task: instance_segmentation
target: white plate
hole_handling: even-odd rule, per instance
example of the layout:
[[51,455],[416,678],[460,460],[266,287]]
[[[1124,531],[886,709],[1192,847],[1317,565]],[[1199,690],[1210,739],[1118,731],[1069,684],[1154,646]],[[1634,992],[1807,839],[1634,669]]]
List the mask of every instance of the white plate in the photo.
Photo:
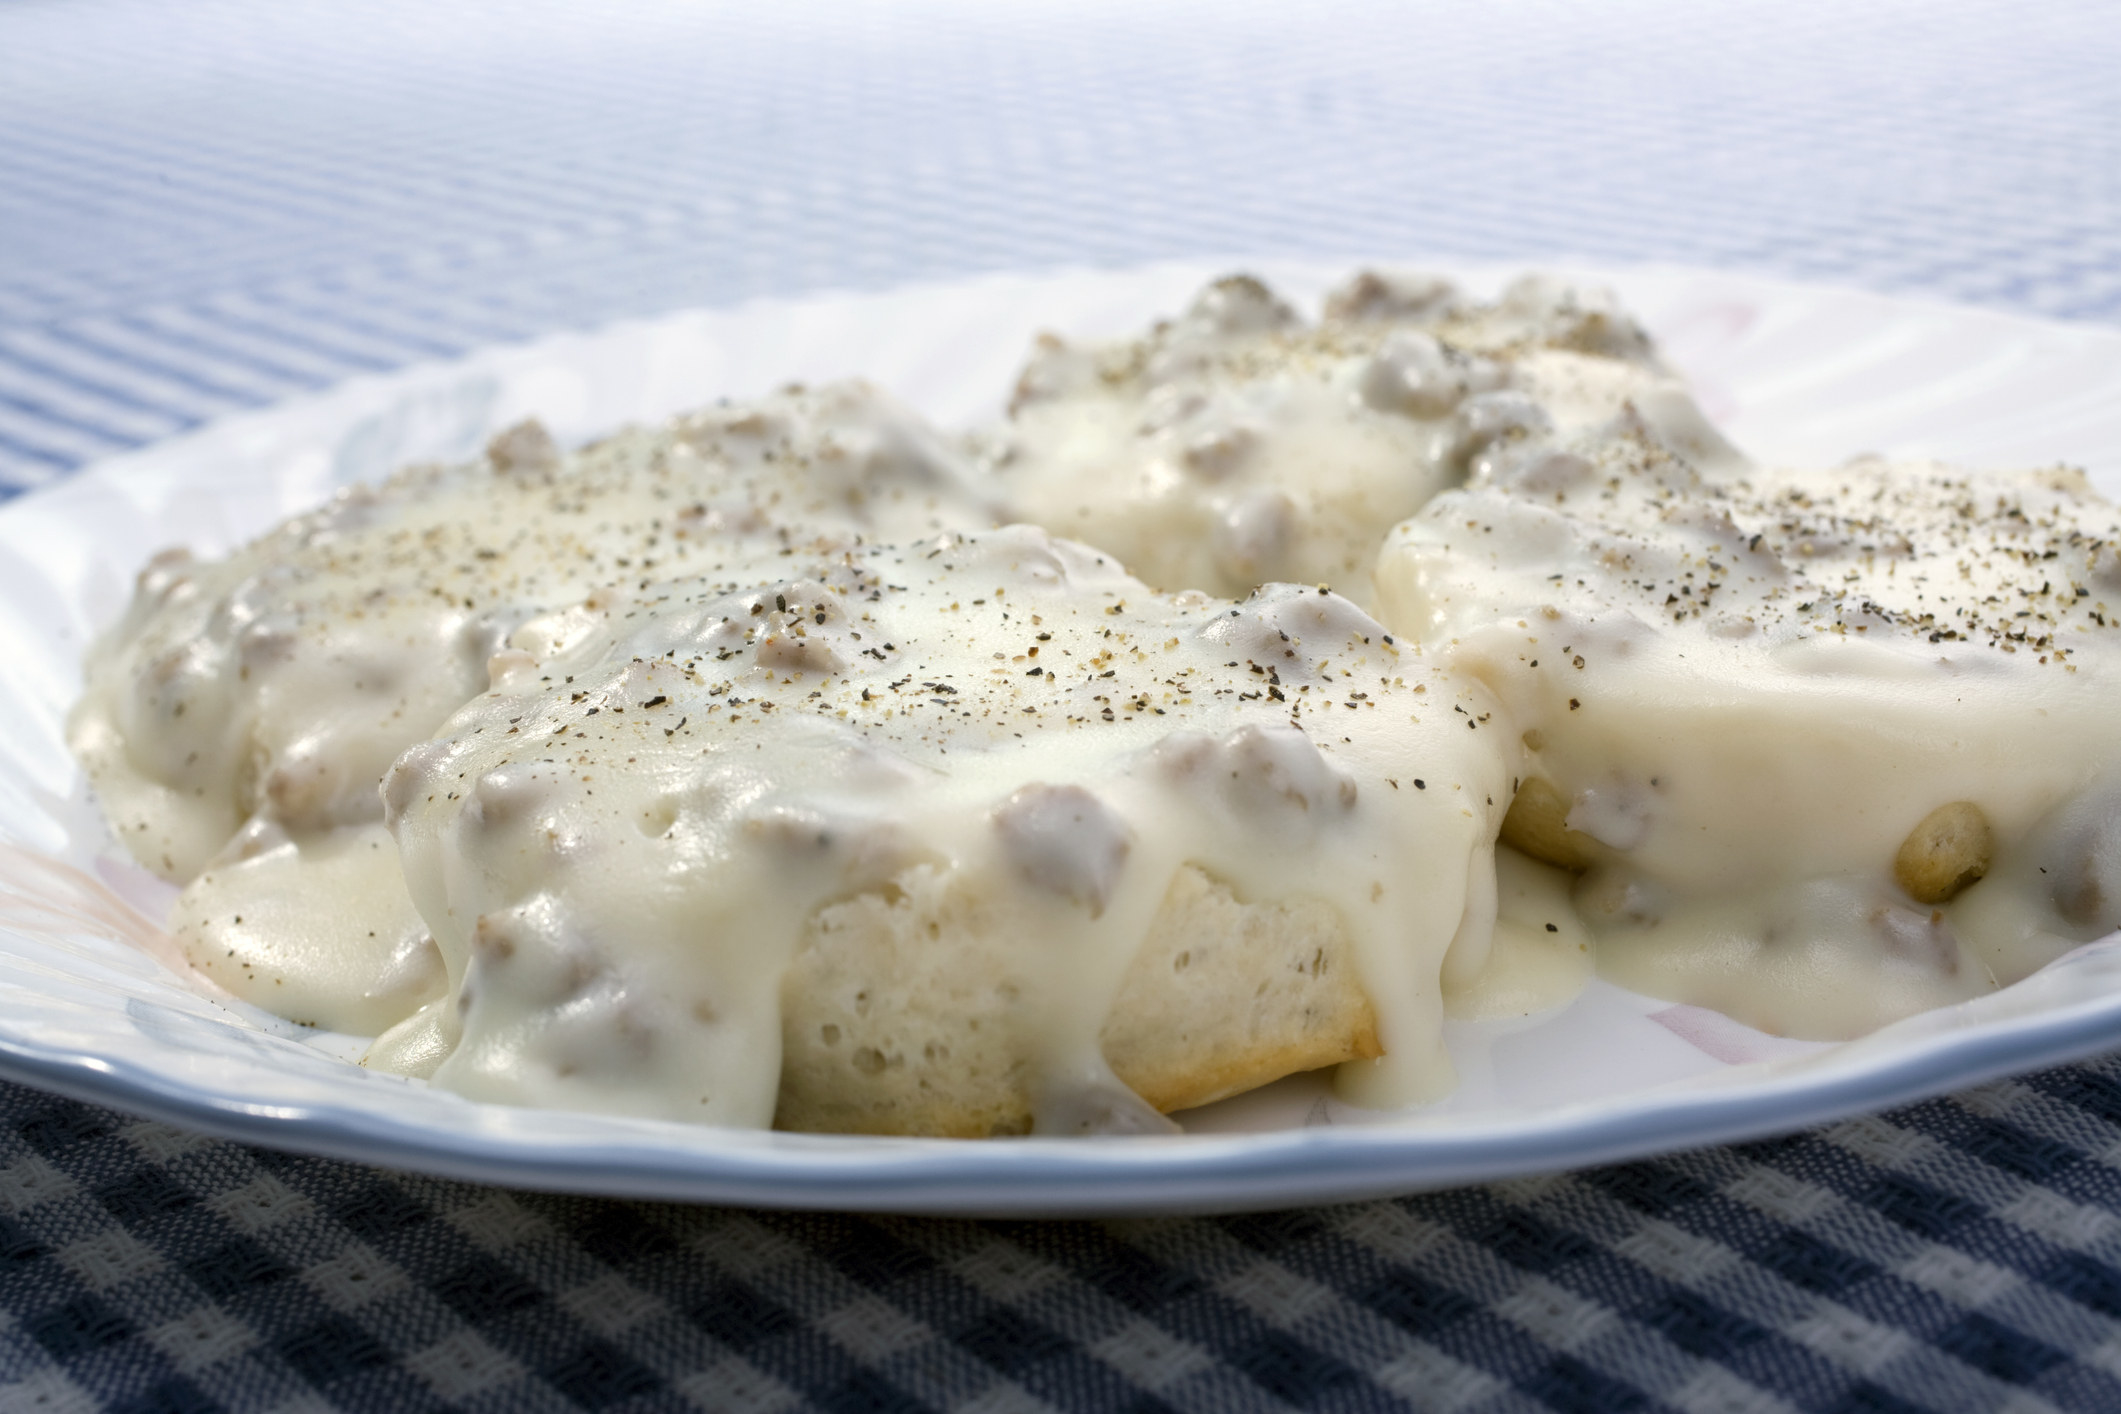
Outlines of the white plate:
[[[491,429],[534,412],[565,439],[790,381],[865,372],[948,423],[993,411],[1033,330],[1116,334],[1181,303],[1216,266],[1015,278],[671,316],[368,380],[111,461],[0,509],[0,840],[0,1072],[21,1081],[246,1141],[516,1186],[778,1206],[999,1213],[1206,1211],[1356,1198],[1586,1164],[1799,1127],[2090,1053],[2121,1037],[2121,936],[2084,948],[2019,986],[1837,1047],[1775,1041],[1708,1012],[1666,1005],[1596,983],[1574,1006],[1526,1022],[1452,1027],[1463,1083],[1450,1102],[1413,1116],[1369,1116],[1338,1105],[1306,1077],[1192,1116],[1184,1138],[965,1143],[780,1135],[488,1106],[348,1064],[360,1044],[207,1000],[164,964],[168,944],[151,921],[168,892],[122,861],[86,797],[61,737],[87,634],[122,605],[134,566],[170,541],[217,551],[350,480],[379,476],[406,459],[468,455]],[[1736,440],[1769,459],[1836,460],[1864,451],[1935,454],[1979,466],[2075,461],[2112,493],[2121,489],[2121,332],[1731,276],[1655,270],[1606,272]],[[1311,300],[1338,272],[1249,261],[1289,294]],[[1492,287],[1502,271],[1457,269],[1473,287]]]

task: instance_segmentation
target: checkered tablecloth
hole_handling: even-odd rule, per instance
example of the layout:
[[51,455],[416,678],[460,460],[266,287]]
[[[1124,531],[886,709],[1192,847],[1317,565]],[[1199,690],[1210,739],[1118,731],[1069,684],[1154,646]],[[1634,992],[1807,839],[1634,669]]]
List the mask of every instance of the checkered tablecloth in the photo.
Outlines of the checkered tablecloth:
[[[2108,3],[1373,4],[905,3],[890,6],[506,5],[0,0],[0,483],[28,488],[104,455],[347,376],[565,327],[766,293],[866,288],[987,271],[1255,253],[1653,260],[1740,267],[2090,320],[2121,320],[2121,15]],[[0,1085],[0,1411],[833,1409],[2121,1410],[2121,1060],[2101,1060],[1780,1141],[1393,1202],[1231,1219],[1007,1224],[785,1215],[536,1196],[246,1149]]]

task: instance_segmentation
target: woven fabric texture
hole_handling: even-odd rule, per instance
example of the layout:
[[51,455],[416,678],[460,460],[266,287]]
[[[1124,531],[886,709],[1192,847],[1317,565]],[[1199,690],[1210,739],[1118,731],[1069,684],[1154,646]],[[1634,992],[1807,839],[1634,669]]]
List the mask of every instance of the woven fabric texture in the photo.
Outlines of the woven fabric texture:
[[765,7],[629,4],[623,23],[548,1],[503,7],[360,3],[104,0],[65,5],[0,4],[0,481],[20,486],[222,413],[363,372],[567,326],[769,293],[887,285],[994,270],[1244,253],[1660,260],[1755,269],[2083,317],[2121,317],[2121,29],[2103,4],[1757,1],[1701,9],[1641,0],[1583,3],[1250,5],[1065,3]]
[[[803,6],[297,3],[0,0],[0,490],[34,486],[111,453],[348,376],[552,330],[705,303],[1018,269],[1224,255],[1558,257],[1731,266],[2090,320],[2121,320],[2121,32],[2106,3],[1589,3],[1221,5],[919,3]],[[1221,1220],[999,1224],[751,1213],[519,1194],[247,1149],[0,1085],[0,1410],[1223,1410],[1280,1409],[1853,1411],[2121,1409],[2121,1060],[2102,1060],[1774,1142],[1391,1202]]]
[[1180,1410],[2076,1410],[2121,1408],[2121,1060],[2029,1077],[1794,1138],[1387,1202],[1217,1219],[987,1223],[758,1213],[517,1193],[243,1149],[7,1086],[0,1091],[0,1408],[59,1410],[469,1409]]

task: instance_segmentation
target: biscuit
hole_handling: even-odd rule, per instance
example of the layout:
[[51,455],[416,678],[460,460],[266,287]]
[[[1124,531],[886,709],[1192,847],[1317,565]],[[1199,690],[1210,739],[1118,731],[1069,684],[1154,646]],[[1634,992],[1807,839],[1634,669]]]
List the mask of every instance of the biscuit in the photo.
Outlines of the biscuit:
[[[806,1131],[979,1137],[1030,1132],[1034,1116],[1033,1072],[1021,1056],[1014,1024],[1022,988],[985,932],[995,922],[934,871],[917,869],[883,890],[832,905],[812,918],[782,988],[782,1068],[775,1126]],[[1119,1080],[1158,1111],[1183,1110],[1245,1091],[1292,1073],[1380,1055],[1381,1045],[1346,927],[1332,906],[1310,897],[1242,903],[1227,882],[1189,864],[1176,873],[1119,987],[1100,1033],[1101,1053]]]

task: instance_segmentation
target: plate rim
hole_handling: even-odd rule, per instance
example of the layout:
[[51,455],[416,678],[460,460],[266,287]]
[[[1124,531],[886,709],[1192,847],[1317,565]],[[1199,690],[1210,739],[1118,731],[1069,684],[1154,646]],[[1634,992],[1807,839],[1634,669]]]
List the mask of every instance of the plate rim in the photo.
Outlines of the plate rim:
[[[1808,1076],[1800,1066],[1746,1089],[1730,1071],[1711,1084],[1666,1086],[1567,1106],[1522,1125],[1499,1120],[1456,1135],[1387,1124],[1169,1138],[961,1140],[789,1134],[584,1116],[650,1142],[590,1145],[384,1122],[368,1111],[253,1103],[164,1081],[136,1064],[29,1046],[0,1034],[0,1078],[243,1144],[500,1187],[646,1200],[702,1202],[751,1207],[973,1217],[1064,1217],[1224,1213],[1388,1197],[1763,1139],[1919,1101],[2113,1049],[2121,1020],[2121,991],[2075,1004],[1937,1033],[1865,1064]],[[2121,962],[2121,937],[2084,945],[2107,950]],[[464,1100],[466,1108],[507,1111],[511,1108]],[[1956,1006],[1909,1019],[1938,1018]]]

